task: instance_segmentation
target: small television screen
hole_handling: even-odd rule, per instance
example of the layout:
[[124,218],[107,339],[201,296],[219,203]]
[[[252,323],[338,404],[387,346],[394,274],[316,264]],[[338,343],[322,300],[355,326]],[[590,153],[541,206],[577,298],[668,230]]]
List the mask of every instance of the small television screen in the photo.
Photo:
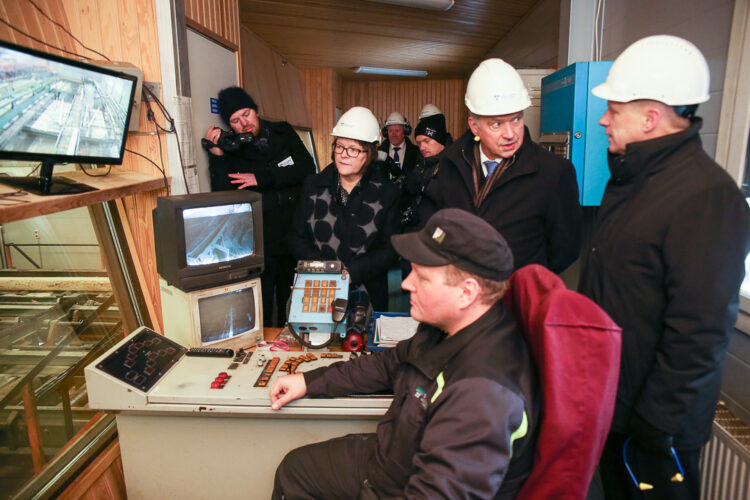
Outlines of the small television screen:
[[239,203],[230,205],[224,205],[186,209],[183,213],[184,228],[186,247],[186,262],[188,266],[197,266],[224,262],[251,256],[254,252],[254,230],[252,216],[252,205],[248,203]]
[[246,288],[218,295],[198,299],[201,343],[206,344],[230,339],[255,329],[258,321],[256,315],[255,288]]
[[171,285],[186,291],[206,288],[246,280],[259,275],[263,268],[263,235],[261,194],[252,191],[238,190],[165,197],[158,198],[153,214],[157,272]]
[[[56,163],[122,164],[130,116],[137,80],[135,76],[0,41],[0,158],[42,162],[40,194],[50,194],[50,185],[58,178],[52,179],[52,166]],[[12,178],[0,177],[0,182],[13,185]],[[52,194],[66,192],[61,185]],[[79,192],[69,187],[67,192]],[[71,180],[61,178],[70,185]]]

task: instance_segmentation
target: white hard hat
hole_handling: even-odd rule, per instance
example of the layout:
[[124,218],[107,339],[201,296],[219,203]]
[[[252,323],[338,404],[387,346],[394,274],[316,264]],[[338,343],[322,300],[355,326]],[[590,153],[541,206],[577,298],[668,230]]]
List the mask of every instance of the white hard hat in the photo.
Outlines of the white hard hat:
[[390,114],[386,120],[385,125],[386,127],[390,125],[404,125],[404,126],[408,124],[408,122],[404,116],[399,112],[394,111]]
[[671,106],[690,105],[706,102],[709,98],[709,88],[710,78],[708,65],[703,55],[695,45],[688,41],[678,37],[667,35],[657,35],[644,38],[628,46],[614,62],[604,83],[592,89],[593,94],[603,99],[619,102],[628,102],[641,99],[655,100]]
[[525,109],[531,105],[527,89],[518,73],[512,66],[501,59],[493,58],[484,61],[475,69],[469,80],[465,97],[465,104],[472,113],[482,116],[491,116],[512,114]]
[[443,114],[441,110],[437,106],[433,104],[426,104],[422,109],[419,115],[419,121],[430,116],[439,115]]
[[355,106],[346,111],[339,119],[332,131],[331,135],[337,137],[352,139],[370,143],[379,143],[380,139],[380,128],[377,120],[373,113],[366,107]]

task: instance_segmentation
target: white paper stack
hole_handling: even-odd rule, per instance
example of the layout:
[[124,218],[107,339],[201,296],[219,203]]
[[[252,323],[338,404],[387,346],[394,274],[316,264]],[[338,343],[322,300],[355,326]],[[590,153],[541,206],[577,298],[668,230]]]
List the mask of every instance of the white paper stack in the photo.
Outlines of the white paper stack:
[[415,335],[419,323],[409,316],[381,316],[375,319],[374,334],[374,344],[380,347],[392,347],[400,341],[410,338]]

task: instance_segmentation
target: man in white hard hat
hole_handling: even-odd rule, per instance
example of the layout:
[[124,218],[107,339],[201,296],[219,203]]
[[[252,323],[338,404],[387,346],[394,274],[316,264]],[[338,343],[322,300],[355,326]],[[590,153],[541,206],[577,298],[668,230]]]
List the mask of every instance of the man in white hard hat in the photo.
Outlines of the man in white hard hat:
[[482,62],[472,74],[468,83],[465,101],[470,113],[468,121],[470,129],[443,152],[436,180],[436,201],[438,208],[447,207],[461,208],[482,217],[503,234],[512,249],[516,268],[534,263],[544,265],[558,274],[578,258],[581,241],[581,210],[578,200],[579,194],[574,167],[570,162],[554,155],[532,142],[524,121],[524,110],[531,105],[527,90],[516,70],[502,59],[489,59]]
[[614,62],[604,83],[592,89],[593,94],[608,101],[608,108],[600,120],[609,138],[609,167],[611,173],[588,246],[582,256],[580,291],[594,300],[623,328],[620,377],[612,428],[601,459],[600,471],[607,500],[623,498],[698,499],[700,494],[699,450],[710,438],[725,351],[738,313],[738,291],[744,275],[744,260],[750,246],[750,211],[734,180],[703,151],[699,131],[703,121],[695,116],[697,105],[709,99],[709,68],[702,54],[692,43],[678,37],[661,35],[644,38],[629,46]]
[[389,164],[389,173],[392,180],[397,181],[405,174],[411,171],[416,164],[419,153],[418,149],[408,138],[412,130],[408,121],[401,112],[394,111],[388,116],[382,131],[382,135],[388,138],[382,142],[378,149],[386,155],[390,159]]

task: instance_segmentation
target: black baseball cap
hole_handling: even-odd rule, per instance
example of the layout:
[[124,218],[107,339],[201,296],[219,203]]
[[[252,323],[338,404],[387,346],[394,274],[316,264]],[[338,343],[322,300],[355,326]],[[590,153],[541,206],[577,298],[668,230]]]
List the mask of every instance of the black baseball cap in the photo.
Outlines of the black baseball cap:
[[391,241],[396,251],[405,259],[416,264],[426,266],[439,266],[450,265],[480,277],[496,281],[506,281],[513,271],[513,257],[512,252],[506,241],[498,231],[483,219],[464,210],[455,208],[446,208],[438,211],[429,219],[424,228],[417,232],[392,236]]

